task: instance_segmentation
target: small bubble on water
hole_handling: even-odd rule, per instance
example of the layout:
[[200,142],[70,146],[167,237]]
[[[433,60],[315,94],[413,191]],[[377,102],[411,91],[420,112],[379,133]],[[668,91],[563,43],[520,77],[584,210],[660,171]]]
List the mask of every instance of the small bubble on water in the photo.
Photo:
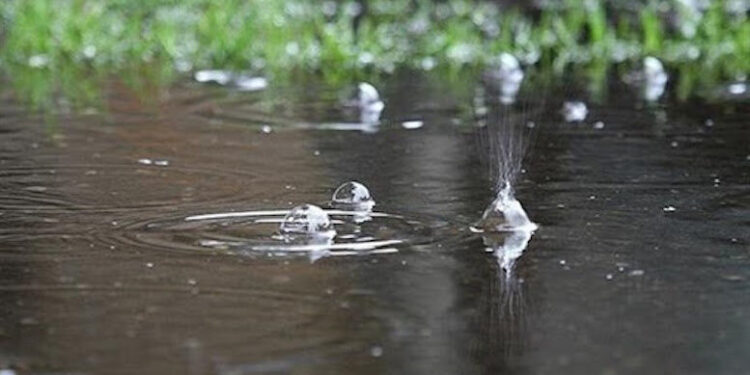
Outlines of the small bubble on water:
[[676,210],[676,208],[675,207],[670,205],[671,206],[665,206],[663,209],[664,212],[675,212]]
[[747,84],[743,82],[737,82],[739,83],[734,83],[729,85],[727,89],[728,92],[733,95],[741,95],[747,92]]
[[293,208],[284,218],[279,228],[280,233],[286,235],[335,235],[335,231],[328,215],[322,208],[309,204],[305,204]]
[[704,123],[706,127],[713,127],[714,125],[714,121],[711,119],[706,119]]
[[593,128],[599,130],[604,128],[605,126],[605,124],[601,121],[597,121],[593,126]]
[[204,83],[214,82],[221,85],[225,85],[230,82],[231,78],[231,74],[229,72],[221,70],[200,70],[195,73],[194,78],[197,82]]
[[608,280],[612,280],[613,279],[613,275],[611,273],[607,273],[609,274],[606,274],[605,278]]
[[378,346],[373,346],[370,351],[370,354],[374,357],[381,357],[383,353],[383,351],[382,347]]
[[154,160],[153,164],[157,166],[167,166],[171,163],[167,160]]
[[526,127],[531,129],[535,128],[536,124],[534,121],[529,121],[526,123]]
[[152,268],[154,267],[154,263],[150,262],[149,262],[145,264],[147,268]]
[[568,101],[563,104],[562,113],[565,121],[570,122],[580,122],[584,121],[588,114],[588,109],[585,103],[578,101]]
[[562,259],[564,260],[560,260],[559,263],[561,265],[566,265],[566,260]]
[[678,143],[677,141],[672,141],[670,144],[671,147],[673,148],[677,148],[679,144]]
[[139,158],[137,162],[140,164],[146,165],[150,165],[154,163],[153,162],[151,159],[145,158],[141,158],[140,160]]
[[272,131],[273,130],[271,126],[267,125],[263,125],[261,128],[261,132],[265,134],[270,134]]
[[414,129],[418,129],[422,127],[423,126],[423,122],[418,120],[413,120],[411,121],[406,121],[402,122],[402,127],[405,129],[410,129],[408,130]]
[[629,275],[632,276],[643,276],[645,273],[645,271],[640,269],[636,269],[629,272]]
[[263,77],[246,76],[242,75],[244,76],[239,76],[234,79],[234,84],[239,90],[244,91],[257,91],[262,90],[268,87],[268,80]]
[[371,211],[375,203],[375,202],[370,193],[369,189],[361,183],[354,181],[349,181],[339,186],[333,194],[331,202],[333,207],[350,210],[361,211]]

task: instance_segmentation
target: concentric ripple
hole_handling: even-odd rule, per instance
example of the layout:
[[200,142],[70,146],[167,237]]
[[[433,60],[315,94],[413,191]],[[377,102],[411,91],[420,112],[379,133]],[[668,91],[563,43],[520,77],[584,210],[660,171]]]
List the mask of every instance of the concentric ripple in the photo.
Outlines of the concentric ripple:
[[189,216],[177,216],[147,221],[124,226],[116,234],[102,240],[125,245],[162,250],[207,252],[254,257],[305,257],[313,261],[324,257],[383,254],[395,253],[406,248],[413,248],[446,239],[461,231],[443,220],[424,217],[415,218],[380,212],[365,214],[349,211],[326,209],[337,234],[334,238],[315,239],[293,238],[279,234],[278,227],[289,210],[266,210],[202,214]]
[[132,165],[118,164],[57,165],[26,167],[11,167],[0,171],[0,182],[7,181],[0,189],[0,203],[5,210],[18,210],[40,212],[121,212],[151,208],[169,207],[174,205],[187,206],[210,202],[214,204],[248,198],[245,187],[255,176],[249,173],[231,172],[214,169],[178,166],[155,166],[133,163]]

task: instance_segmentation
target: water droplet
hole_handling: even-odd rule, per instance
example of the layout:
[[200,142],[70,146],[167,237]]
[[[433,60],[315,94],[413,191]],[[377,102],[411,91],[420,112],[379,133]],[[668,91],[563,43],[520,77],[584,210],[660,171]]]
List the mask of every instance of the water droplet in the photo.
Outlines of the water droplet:
[[258,91],[267,88],[268,84],[268,80],[263,77],[259,77],[240,75],[234,79],[234,84],[239,90],[246,91]]
[[382,111],[384,108],[384,103],[380,99],[379,93],[371,84],[364,82],[358,84],[357,103],[356,103],[360,110],[360,122],[364,124],[374,124],[378,122]]
[[607,273],[605,277],[607,280],[611,280],[613,279],[613,275],[610,273],[608,275]]
[[666,212],[675,212],[676,210],[676,208],[675,207],[670,205],[671,206],[667,206],[663,208],[663,211]]
[[584,121],[588,114],[588,110],[586,104],[580,101],[571,101],[563,103],[562,113],[565,121],[570,122],[580,122]]
[[604,128],[605,124],[601,121],[597,121],[593,126],[593,128],[599,130]]
[[383,352],[383,351],[382,347],[378,346],[373,346],[370,351],[370,354],[374,357],[378,357],[382,356]]
[[332,237],[335,235],[335,231],[328,215],[322,208],[309,204],[294,207],[284,218],[279,228],[279,232],[284,235],[292,235]]
[[636,269],[629,272],[629,275],[632,276],[643,276],[645,273],[645,271],[640,269]]
[[334,192],[331,203],[333,207],[340,209],[358,211],[371,211],[375,204],[375,202],[370,193],[368,188],[359,182],[351,181],[339,186]]
[[418,120],[414,120],[410,121],[406,121],[402,122],[402,127],[406,129],[417,129],[422,127],[423,126],[423,122]]
[[194,77],[196,81],[202,83],[206,83],[213,82],[218,84],[223,85],[227,84],[231,79],[231,75],[229,72],[221,70],[200,70],[195,73]]
[[730,84],[727,89],[728,93],[732,95],[741,95],[747,92],[747,84],[743,82],[738,82],[736,83]]
[[272,127],[268,125],[263,125],[261,128],[261,132],[265,134],[270,134],[272,131]]
[[520,202],[507,193],[501,193],[490,205],[484,212],[479,222],[474,225],[473,229],[480,232],[504,232],[518,230],[523,230],[532,231],[536,229],[536,225],[530,221]]

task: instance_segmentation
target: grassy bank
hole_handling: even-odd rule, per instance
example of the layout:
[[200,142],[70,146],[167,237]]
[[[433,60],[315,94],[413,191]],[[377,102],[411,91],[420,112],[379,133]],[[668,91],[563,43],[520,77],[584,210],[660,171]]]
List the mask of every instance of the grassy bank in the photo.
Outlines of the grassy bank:
[[178,73],[213,67],[247,71],[281,80],[313,73],[333,82],[393,73],[396,69],[405,68],[451,72],[471,71],[494,65],[500,52],[511,52],[528,68],[563,74],[570,66],[604,72],[611,66],[633,66],[649,55],[658,57],[684,80],[682,91],[688,92],[701,84],[744,77],[750,69],[750,27],[743,1],[709,1],[707,7],[692,7],[689,0],[653,1],[638,5],[621,0],[621,7],[602,1],[549,1],[547,7],[522,9],[466,0],[431,1],[425,0],[396,1],[386,0],[368,1],[366,7],[354,1],[270,0],[110,0],[6,0],[0,4],[3,27],[0,64],[18,90],[38,102],[51,92],[85,97],[94,91],[96,78],[117,73],[142,78],[144,66],[152,82],[167,82]]

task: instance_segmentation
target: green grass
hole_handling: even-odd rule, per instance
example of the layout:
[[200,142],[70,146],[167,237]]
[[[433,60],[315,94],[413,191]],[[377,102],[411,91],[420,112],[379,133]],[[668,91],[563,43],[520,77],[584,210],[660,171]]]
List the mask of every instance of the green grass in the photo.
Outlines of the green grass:
[[[166,84],[180,74],[206,67],[248,71],[282,81],[312,75],[337,83],[391,74],[405,68],[449,73],[472,72],[492,65],[501,52],[512,52],[530,69],[550,71],[559,76],[572,69],[588,69],[600,78],[612,65],[629,68],[639,63],[647,55],[658,57],[687,83],[680,83],[680,93],[687,97],[696,87],[745,76],[750,69],[750,25],[745,12],[735,13],[725,9],[725,1],[716,0],[700,15],[676,0],[646,2],[636,9],[618,9],[609,2],[586,0],[553,1],[554,8],[533,11],[503,7],[487,1],[453,0],[369,1],[366,14],[358,18],[356,1],[285,0],[4,0],[0,5],[1,31],[0,66],[19,94],[42,107],[61,95],[79,103],[95,100],[98,80],[115,75],[124,75],[134,85]],[[145,65],[150,73],[145,83],[142,73]]]

